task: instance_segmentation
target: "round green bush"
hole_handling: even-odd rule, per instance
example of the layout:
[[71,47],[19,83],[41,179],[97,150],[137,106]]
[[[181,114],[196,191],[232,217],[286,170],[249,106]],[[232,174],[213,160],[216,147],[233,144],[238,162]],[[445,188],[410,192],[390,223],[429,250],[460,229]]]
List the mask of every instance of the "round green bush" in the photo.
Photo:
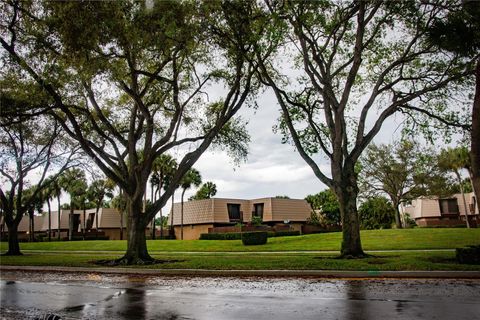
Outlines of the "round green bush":
[[267,243],[268,233],[266,232],[260,231],[262,232],[246,232],[242,234],[242,243],[245,245],[262,245]]

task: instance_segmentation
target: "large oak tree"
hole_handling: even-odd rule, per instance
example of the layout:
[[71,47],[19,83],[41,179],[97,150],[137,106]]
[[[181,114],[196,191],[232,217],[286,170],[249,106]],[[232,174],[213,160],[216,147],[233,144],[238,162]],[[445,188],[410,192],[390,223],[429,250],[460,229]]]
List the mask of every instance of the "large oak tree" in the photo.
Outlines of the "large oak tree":
[[[241,106],[249,102],[250,96],[256,87],[255,70],[251,57],[253,48],[247,44],[246,34],[256,34],[255,27],[248,18],[253,16],[249,2],[217,2],[169,1],[147,2],[132,1],[52,2],[28,2],[9,0],[2,3],[0,42],[10,62],[20,66],[55,101],[50,111],[62,124],[63,130],[80,143],[83,150],[96,164],[104,174],[118,185],[126,202],[128,234],[126,254],[116,262],[129,264],[153,262],[146,245],[145,227],[165,204],[184,175],[212,143],[222,142],[225,147],[235,150],[237,141],[230,137],[243,127],[234,117]],[[175,152],[181,155],[175,172],[167,189],[152,206],[142,212],[142,201],[154,160],[167,152]],[[212,85],[223,95],[212,101],[206,91]]]
[[[267,12],[271,18],[270,41],[277,41],[283,45],[278,51],[265,50],[261,43],[257,48],[257,56],[263,82],[273,90],[283,113],[279,126],[286,139],[294,144],[296,149],[320,180],[335,192],[340,204],[343,233],[341,253],[344,257],[364,257],[360,238],[357,205],[358,187],[355,166],[363,151],[380,131],[386,120],[401,112],[420,112],[435,116],[450,111],[448,107],[457,107],[454,101],[448,101],[454,95],[459,81],[472,72],[473,61],[456,54],[441,53],[426,40],[428,27],[432,25],[435,18],[445,15],[452,6],[459,5],[451,1],[437,1],[435,6],[428,2],[402,1],[266,1]],[[285,54],[293,56],[290,60],[297,61],[294,67],[274,58]],[[326,159],[330,165],[330,170],[323,170],[320,165]],[[272,57],[266,64],[265,56]],[[285,31],[285,37],[281,37],[281,30]]]

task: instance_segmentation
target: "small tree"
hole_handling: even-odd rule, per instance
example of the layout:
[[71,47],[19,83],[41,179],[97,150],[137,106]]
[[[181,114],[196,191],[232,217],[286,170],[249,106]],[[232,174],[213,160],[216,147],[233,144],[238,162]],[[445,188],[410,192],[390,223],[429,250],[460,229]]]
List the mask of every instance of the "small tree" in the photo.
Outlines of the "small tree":
[[334,192],[328,189],[318,193],[314,195],[308,195],[305,199],[310,205],[312,209],[318,211],[320,215],[322,215],[326,224],[334,226],[341,226],[341,220],[339,204],[338,200]]
[[75,207],[80,208],[79,203],[81,204],[80,197],[86,193],[87,185],[85,174],[81,169],[77,168],[73,168],[64,172],[60,178],[59,182],[62,187],[62,189],[70,195],[70,202],[69,225],[69,229],[68,240],[71,241],[73,236],[74,228],[74,211]]
[[468,209],[466,201],[465,194],[462,181],[461,170],[470,168],[470,160],[467,148],[461,147],[456,148],[450,148],[442,150],[438,158],[438,165],[446,171],[452,172],[456,176],[462,197],[465,215],[466,224],[467,228],[470,228],[470,225],[468,217]]
[[375,197],[368,199],[360,205],[359,210],[359,215],[361,223],[361,228],[370,230],[373,229],[390,229],[395,220],[395,210],[391,203],[384,197]]
[[[7,255],[21,255],[18,239],[18,226],[23,216],[34,208],[42,194],[58,176],[62,172],[71,164],[76,150],[69,152],[67,145],[62,145],[59,127],[50,119],[39,116],[32,118],[27,118],[12,116],[1,117],[0,126],[0,198],[3,214],[8,230],[8,248]],[[47,179],[49,174],[52,179]]]
[[364,156],[361,158],[360,165],[359,183],[361,192],[368,198],[372,196],[378,196],[383,194],[387,194],[395,209],[395,222],[397,228],[402,228],[402,221],[400,216],[399,205],[403,202],[420,196],[433,195],[439,196],[446,195],[450,193],[449,181],[441,171],[438,166],[435,160],[436,155],[434,150],[420,147],[418,144],[410,141],[403,141],[393,145],[389,144],[377,145],[373,144],[368,147]]

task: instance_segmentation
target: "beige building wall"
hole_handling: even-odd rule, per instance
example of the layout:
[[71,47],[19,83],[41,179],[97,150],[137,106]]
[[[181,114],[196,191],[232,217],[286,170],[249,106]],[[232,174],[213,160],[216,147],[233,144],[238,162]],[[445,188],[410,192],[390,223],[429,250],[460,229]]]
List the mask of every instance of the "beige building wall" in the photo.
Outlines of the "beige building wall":
[[[206,200],[188,201],[184,202],[184,211],[183,224],[196,224],[207,223],[212,222],[213,218],[213,210],[214,206],[213,201],[215,199],[204,199]],[[173,219],[174,225],[181,225],[181,203],[175,203],[173,210],[174,210]],[[172,215],[170,211],[169,221],[169,225],[171,223]]]
[[248,219],[244,219],[245,222],[250,222],[252,218],[252,216],[255,210],[255,204],[259,204],[263,203],[264,204],[263,215],[263,220],[264,222],[268,222],[273,221],[272,202],[272,198],[260,198],[258,199],[254,199],[249,201],[249,206],[250,206]]
[[[213,224],[200,224],[198,225],[184,225],[183,234],[183,239],[186,240],[197,240],[199,239],[201,234],[204,233],[208,233],[208,229],[213,227]],[[181,239],[181,227],[179,226],[175,226],[174,229],[176,239]]]
[[[18,226],[17,232],[28,232],[29,230],[30,221],[28,216],[23,216]],[[42,216],[34,216],[34,232],[39,232],[43,230],[44,217]]]
[[[98,213],[93,220],[92,229],[96,229],[97,223],[98,218],[98,229],[107,228],[121,228],[121,218],[120,214],[117,209],[111,208],[100,208]],[[95,213],[95,209],[87,210],[87,214],[91,213]],[[127,222],[125,217],[122,225],[125,227]]]
[[[60,209],[60,229],[69,229],[69,218],[70,210],[66,210],[62,209],[61,211]],[[51,229],[54,230],[58,229],[58,211],[52,211],[51,214]],[[42,230],[47,232],[48,228],[48,214],[47,214],[42,224]],[[84,211],[74,210],[74,214],[78,214]]]
[[229,223],[230,221],[228,213],[227,204],[239,204],[241,213],[243,216],[243,221],[251,221],[251,210],[250,201],[246,200],[238,199],[233,199],[213,198],[213,205],[214,215],[214,219],[206,222],[213,223],[211,222],[220,223]]
[[[412,201],[411,205],[405,206],[404,204],[402,208],[404,213],[408,213],[414,219],[442,217],[440,207],[439,198],[430,198],[422,197]],[[465,207],[463,203],[463,199],[461,194],[456,194],[449,198],[456,198],[458,206],[460,216],[465,216]],[[474,196],[473,192],[465,195],[467,206],[467,211],[469,215],[474,215],[470,212],[470,208],[474,205]],[[473,214],[479,215],[479,208],[475,204],[475,213]]]
[[[255,204],[264,203],[263,216],[263,222],[282,222],[286,220],[304,222],[310,215],[311,209],[309,205],[305,200],[295,199],[262,198],[251,200],[216,198],[202,200],[190,201],[184,202],[184,212],[183,225],[197,224],[220,223],[230,223],[227,204],[239,204],[241,213],[243,213],[243,222],[250,222],[252,217],[252,212],[254,212]],[[181,203],[174,203],[174,209],[173,221],[175,226],[181,224]],[[170,211],[169,221],[171,221],[172,216]]]
[[[107,228],[109,229],[102,229],[102,231],[106,234],[104,235],[109,237],[109,240],[120,240],[120,228],[115,229],[111,228]],[[126,233],[126,229],[124,227],[123,234],[123,240],[125,240],[127,235]]]
[[300,221],[305,222],[310,216],[311,212],[311,208],[307,201],[299,199],[287,199],[271,198],[273,216],[271,220],[274,221],[283,221],[287,220],[292,221]]

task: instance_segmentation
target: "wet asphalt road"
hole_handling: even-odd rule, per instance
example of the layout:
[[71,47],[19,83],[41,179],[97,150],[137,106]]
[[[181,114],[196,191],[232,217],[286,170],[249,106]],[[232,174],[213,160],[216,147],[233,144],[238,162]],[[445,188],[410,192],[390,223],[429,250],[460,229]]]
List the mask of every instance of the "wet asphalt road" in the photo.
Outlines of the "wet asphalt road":
[[118,275],[37,273],[2,271],[0,284],[1,302],[0,309],[1,319],[33,319],[49,313],[59,315],[64,319],[231,319],[265,320],[274,319],[440,319],[480,319],[480,280],[373,280],[274,278],[198,278],[192,277],[124,276]]

